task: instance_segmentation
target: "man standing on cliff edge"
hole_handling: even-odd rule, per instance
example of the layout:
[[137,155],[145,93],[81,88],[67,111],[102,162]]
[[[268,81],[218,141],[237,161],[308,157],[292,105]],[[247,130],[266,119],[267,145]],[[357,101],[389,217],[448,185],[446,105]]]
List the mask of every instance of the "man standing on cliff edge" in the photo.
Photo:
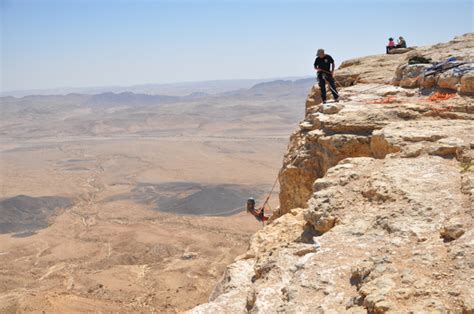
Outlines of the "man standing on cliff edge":
[[330,88],[335,101],[338,102],[339,95],[336,89],[335,82],[333,77],[335,65],[334,60],[331,56],[325,53],[324,49],[318,49],[317,53],[317,57],[314,63],[314,68],[317,72],[317,76],[319,85],[321,92],[321,98],[325,104],[327,99],[326,94],[326,80],[329,82]]

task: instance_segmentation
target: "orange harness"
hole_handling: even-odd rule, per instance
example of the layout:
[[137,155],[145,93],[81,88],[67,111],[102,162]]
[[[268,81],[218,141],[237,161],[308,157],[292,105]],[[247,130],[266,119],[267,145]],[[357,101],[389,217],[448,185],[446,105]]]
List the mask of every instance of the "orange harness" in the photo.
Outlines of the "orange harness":
[[262,222],[263,226],[265,223],[269,218],[268,216],[265,216],[264,212],[267,205],[270,210],[271,210],[270,206],[268,203],[272,193],[278,181],[279,176],[278,174],[273,184],[271,189],[266,198],[262,206],[257,210],[249,210],[247,207],[247,211],[251,213],[257,220]]

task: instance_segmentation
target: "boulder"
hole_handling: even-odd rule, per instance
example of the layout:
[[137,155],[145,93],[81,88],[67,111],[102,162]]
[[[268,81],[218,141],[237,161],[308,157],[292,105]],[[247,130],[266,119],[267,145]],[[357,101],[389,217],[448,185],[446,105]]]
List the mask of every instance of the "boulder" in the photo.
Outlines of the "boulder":
[[313,226],[314,230],[319,234],[322,234],[328,231],[334,227],[338,219],[327,212],[315,210],[309,210],[304,213],[304,218],[309,224]]
[[429,76],[422,76],[420,80],[420,87],[428,89],[433,88],[436,86],[437,82],[437,77],[433,75]]
[[442,73],[438,76],[437,83],[438,87],[445,89],[449,89],[455,91],[457,91],[459,86],[460,86],[461,76],[454,70],[456,69],[451,69]]
[[319,110],[319,105],[322,104],[321,92],[318,86],[314,85],[311,89],[310,92],[307,97],[305,105],[305,115],[307,116]]
[[301,130],[305,131],[309,131],[313,129],[313,125],[312,123],[307,121],[303,121],[300,125]]
[[345,74],[336,72],[335,77],[335,79],[336,83],[344,87],[351,86],[357,83],[359,76],[358,74]]
[[415,49],[413,48],[394,48],[389,51],[389,54],[404,54],[413,50]]
[[341,109],[342,111],[343,106],[342,104],[326,103],[327,104],[323,104],[321,108],[322,113],[329,114],[333,114],[338,113]]
[[399,86],[406,88],[415,88],[420,86],[422,81],[424,72],[427,68],[431,67],[431,64],[405,64],[398,67],[396,71],[396,76],[393,83],[398,83]]
[[455,240],[462,236],[465,233],[464,228],[462,223],[456,222],[458,223],[452,223],[448,224],[441,229],[440,232],[440,236],[447,242]]
[[462,76],[460,80],[459,92],[463,94],[467,94],[472,95],[474,94],[474,71],[469,71]]

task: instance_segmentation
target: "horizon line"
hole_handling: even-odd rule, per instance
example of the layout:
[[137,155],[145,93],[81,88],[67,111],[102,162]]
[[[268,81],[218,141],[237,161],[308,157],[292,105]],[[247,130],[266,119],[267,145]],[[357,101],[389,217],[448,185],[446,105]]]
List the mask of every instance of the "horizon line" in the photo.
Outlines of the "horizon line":
[[84,89],[127,88],[143,87],[148,85],[161,86],[174,85],[185,84],[202,83],[234,81],[260,81],[283,80],[294,80],[314,77],[311,75],[288,75],[286,76],[267,77],[261,78],[233,78],[217,79],[199,80],[183,81],[179,81],[156,83],[151,82],[147,83],[139,83],[127,85],[125,84],[98,85],[80,86],[63,86],[40,88],[20,89],[1,91],[0,89],[0,96],[10,96],[6,94],[14,93],[37,92],[53,90],[70,89]]

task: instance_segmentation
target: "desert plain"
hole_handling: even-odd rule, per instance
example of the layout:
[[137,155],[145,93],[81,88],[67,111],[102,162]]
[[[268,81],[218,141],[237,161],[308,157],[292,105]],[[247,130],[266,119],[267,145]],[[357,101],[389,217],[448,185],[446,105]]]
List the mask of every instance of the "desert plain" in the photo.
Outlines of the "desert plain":
[[[258,84],[253,87],[212,94],[190,92],[190,96],[166,96],[138,94],[127,92],[118,93],[47,95],[1,98],[0,152],[0,312],[30,311],[68,312],[83,311],[118,311],[179,312],[205,302],[228,264],[247,249],[249,237],[262,225],[243,210],[246,199],[253,195],[260,203],[268,192],[281,166],[281,159],[288,142],[288,135],[304,112],[301,100],[313,82],[307,79],[298,81],[277,81]],[[278,206],[278,185],[270,202],[272,208]]]

